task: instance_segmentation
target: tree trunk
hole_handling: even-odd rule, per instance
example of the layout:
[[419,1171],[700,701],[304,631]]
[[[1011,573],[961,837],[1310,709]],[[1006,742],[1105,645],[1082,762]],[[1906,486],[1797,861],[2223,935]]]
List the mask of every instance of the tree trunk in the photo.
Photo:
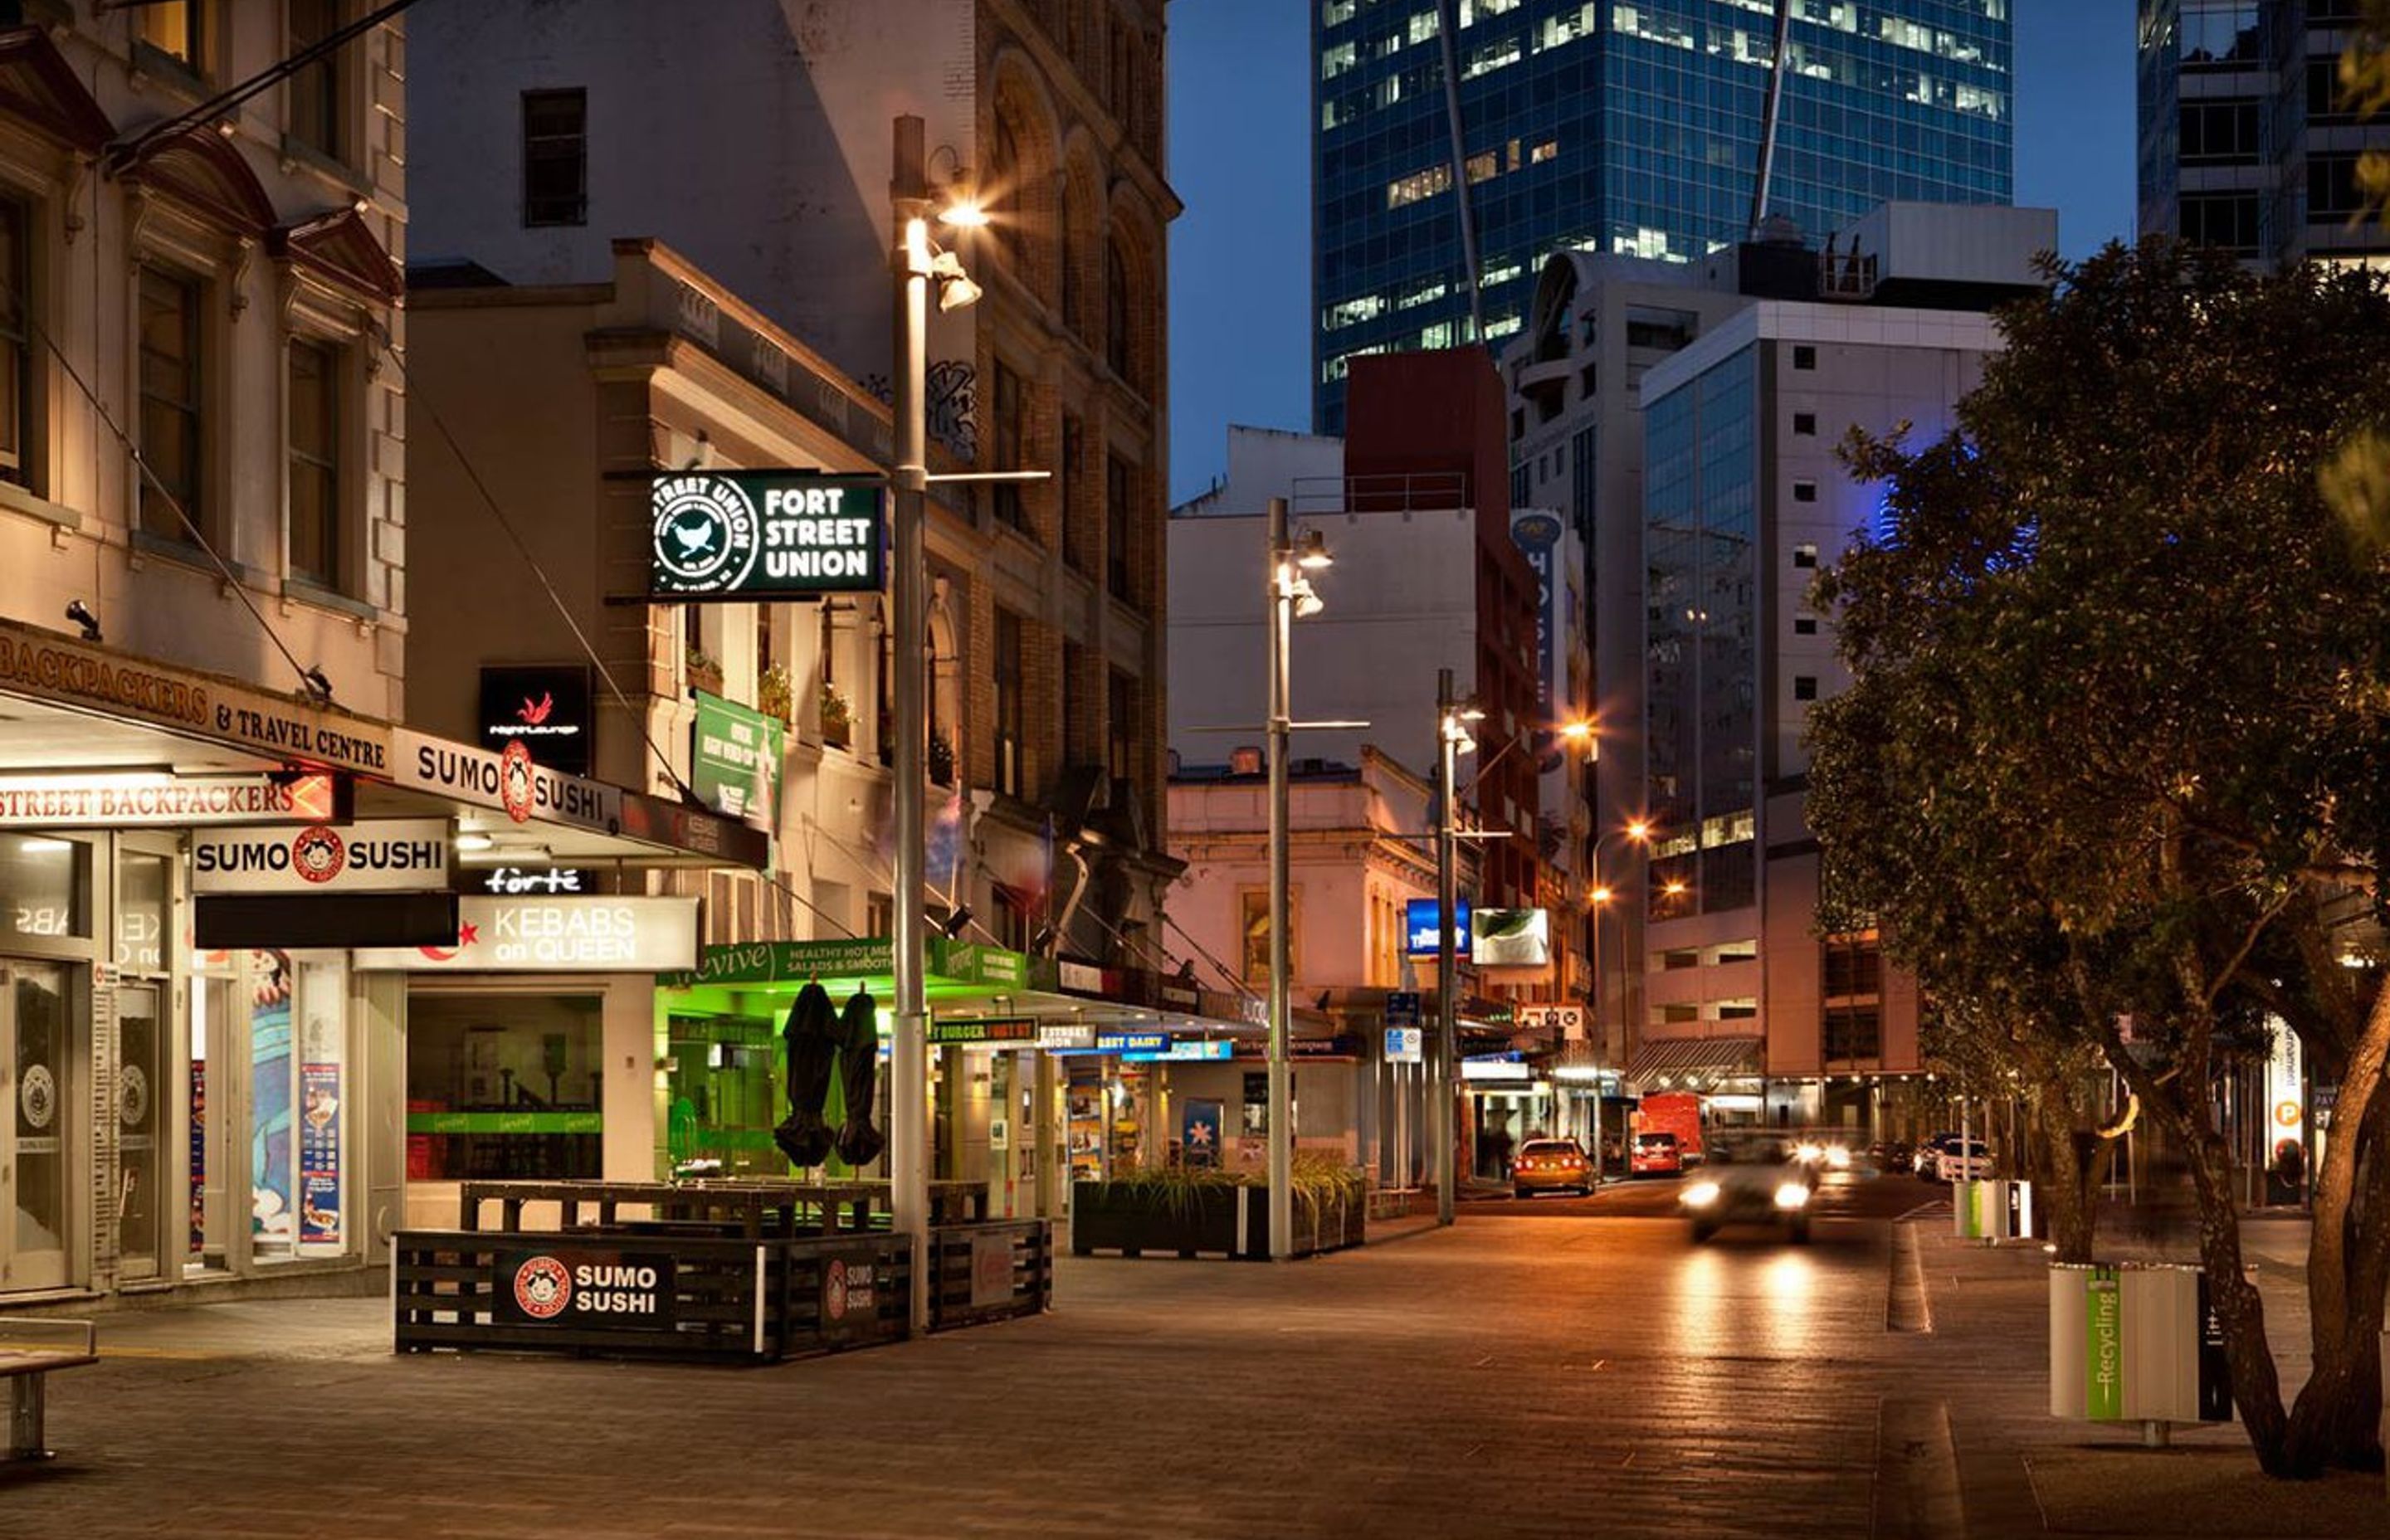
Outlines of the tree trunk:
[[2333,1463],[2371,1469],[2381,1466],[2379,1339],[2390,1274],[2390,1097],[2381,1092],[2384,1057],[2390,1057],[2390,988],[2379,994],[2346,1065],[2334,1128],[2314,1186],[2311,1238],[2307,1268],[2314,1370],[2293,1409],[2290,1445],[2292,1460],[2306,1474]]
[[2187,1109],[2180,1098],[2204,1096],[2204,1084],[2186,1084],[2187,1075],[2166,1084],[2165,1115],[2183,1143],[2199,1210],[2201,1255],[2226,1351],[2234,1402],[2262,1469],[2271,1476],[2297,1476],[2289,1459],[2288,1429],[2278,1373],[2265,1332],[2262,1298],[2243,1270],[2232,1159],[2224,1140],[2208,1127],[2204,1107],[2194,1100]]
[[2038,1208],[2047,1217],[2057,1263],[2088,1264],[2092,1260],[2097,1211],[2096,1155],[2101,1143],[2095,1131],[2082,1126],[2067,1097],[2054,1090],[2027,1101],[2028,1131],[2040,1177],[2037,1194]]

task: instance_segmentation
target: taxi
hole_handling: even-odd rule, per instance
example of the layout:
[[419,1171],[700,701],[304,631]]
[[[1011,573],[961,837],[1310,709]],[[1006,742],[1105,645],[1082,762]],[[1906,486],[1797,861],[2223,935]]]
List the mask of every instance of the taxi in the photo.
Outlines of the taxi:
[[1513,1196],[1523,1200],[1537,1192],[1564,1191],[1584,1195],[1590,1193],[1594,1179],[1589,1160],[1574,1139],[1530,1139],[1522,1146],[1512,1162]]

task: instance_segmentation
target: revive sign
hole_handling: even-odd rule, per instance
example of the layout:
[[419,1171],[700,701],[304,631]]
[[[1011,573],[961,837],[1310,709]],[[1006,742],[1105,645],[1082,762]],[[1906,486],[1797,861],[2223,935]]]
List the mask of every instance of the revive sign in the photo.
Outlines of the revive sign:
[[198,893],[306,893],[431,891],[449,886],[449,832],[446,821],[438,819],[366,820],[344,826],[323,824],[197,835],[192,845],[192,891]]
[[790,596],[879,592],[884,584],[886,485],[877,476],[837,476],[807,471],[777,470],[750,472],[690,472],[656,477],[651,483],[651,536],[649,596],[676,602],[748,600]]

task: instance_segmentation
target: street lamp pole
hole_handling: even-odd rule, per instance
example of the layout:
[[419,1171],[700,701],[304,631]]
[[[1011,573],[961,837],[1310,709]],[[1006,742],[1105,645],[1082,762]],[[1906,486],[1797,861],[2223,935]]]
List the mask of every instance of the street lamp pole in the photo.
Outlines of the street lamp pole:
[[1289,1048],[1291,980],[1288,761],[1291,728],[1290,649],[1296,589],[1295,563],[1286,498],[1269,498],[1267,521],[1269,589],[1267,764],[1269,805],[1270,942],[1267,1043],[1267,1163],[1269,1253],[1275,1262],[1292,1257],[1291,1073]]
[[892,933],[894,988],[889,1158],[893,1229],[911,1241],[909,1319],[915,1335],[929,1328],[928,1075],[924,942],[926,892],[925,778],[926,571],[923,531],[927,482],[926,324],[932,269],[929,226],[931,209],[922,118],[907,115],[894,120],[893,175],[894,319],[892,607],[893,610],[894,844]]
[[1457,964],[1454,930],[1457,899],[1455,800],[1457,742],[1460,734],[1452,669],[1443,668],[1438,674],[1438,823],[1436,846],[1439,926],[1438,938],[1437,1020],[1433,1070],[1431,1076],[1430,1135],[1434,1146],[1439,1226],[1455,1223],[1457,1164],[1455,1149]]

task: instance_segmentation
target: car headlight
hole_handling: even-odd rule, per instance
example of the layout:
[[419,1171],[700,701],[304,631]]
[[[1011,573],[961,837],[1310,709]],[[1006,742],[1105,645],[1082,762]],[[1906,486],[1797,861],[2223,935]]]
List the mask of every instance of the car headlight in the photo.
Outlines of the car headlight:
[[1686,1188],[1681,1195],[1681,1200],[1686,1206],[1693,1208],[1705,1208],[1713,1204],[1719,1198],[1720,1189],[1716,1182],[1703,1181],[1695,1183]]
[[1810,1190],[1805,1184],[1789,1182],[1779,1186],[1775,1192],[1774,1200],[1776,1207],[1781,1210],[1797,1210],[1805,1207],[1810,1200]]
[[1840,1147],[1829,1147],[1825,1152],[1825,1158],[1829,1166],[1837,1169],[1848,1169],[1852,1162],[1852,1157],[1848,1150]]
[[1814,1163],[1821,1158],[1822,1150],[1818,1144],[1804,1143],[1796,1146],[1794,1153],[1797,1159],[1804,1163]]

